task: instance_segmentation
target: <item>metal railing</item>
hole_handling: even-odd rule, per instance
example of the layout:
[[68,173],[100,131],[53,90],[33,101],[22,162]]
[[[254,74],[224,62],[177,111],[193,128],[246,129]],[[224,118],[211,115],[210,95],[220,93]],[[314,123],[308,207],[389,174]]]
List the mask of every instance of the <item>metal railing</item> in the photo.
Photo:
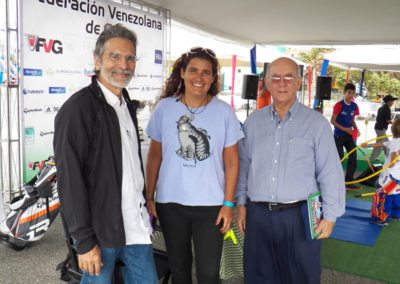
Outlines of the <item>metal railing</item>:
[[0,86],[0,138],[1,142],[0,151],[0,176],[1,198],[5,204],[9,204],[15,194],[20,192],[22,167],[21,160],[21,113],[20,90],[20,55],[19,32],[19,0],[3,0],[0,4],[0,72],[2,72]]

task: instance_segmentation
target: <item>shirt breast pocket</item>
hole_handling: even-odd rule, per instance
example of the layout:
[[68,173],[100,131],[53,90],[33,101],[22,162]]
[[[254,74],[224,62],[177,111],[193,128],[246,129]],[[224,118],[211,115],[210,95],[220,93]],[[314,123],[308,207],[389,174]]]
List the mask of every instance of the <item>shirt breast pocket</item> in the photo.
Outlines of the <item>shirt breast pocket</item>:
[[313,140],[309,138],[295,137],[289,138],[287,158],[287,167],[306,168],[312,168],[312,164],[314,160],[314,145]]

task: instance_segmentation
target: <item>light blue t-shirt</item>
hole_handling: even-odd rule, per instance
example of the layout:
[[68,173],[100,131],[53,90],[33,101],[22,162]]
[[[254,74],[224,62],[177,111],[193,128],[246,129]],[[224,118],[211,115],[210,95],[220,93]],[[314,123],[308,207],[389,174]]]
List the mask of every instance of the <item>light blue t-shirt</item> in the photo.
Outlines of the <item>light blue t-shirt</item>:
[[160,203],[172,202],[192,206],[202,206],[220,205],[224,202],[225,180],[223,157],[223,149],[237,143],[244,135],[241,125],[236,116],[228,104],[214,97],[207,106],[191,110],[195,113],[192,121],[190,117],[191,113],[182,102],[172,97],[161,100],[157,105],[152,115],[146,130],[148,136],[162,144],[162,161],[157,182],[156,201]]

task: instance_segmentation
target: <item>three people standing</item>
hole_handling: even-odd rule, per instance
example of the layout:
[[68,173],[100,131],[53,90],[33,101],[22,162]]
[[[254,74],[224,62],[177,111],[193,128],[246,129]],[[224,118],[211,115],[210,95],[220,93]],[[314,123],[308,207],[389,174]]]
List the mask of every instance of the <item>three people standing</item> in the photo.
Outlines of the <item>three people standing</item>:
[[[319,283],[321,269],[320,262],[321,241],[306,241],[305,228],[300,211],[308,195],[320,190],[324,201],[324,218],[318,226],[319,239],[326,238],[331,234],[336,218],[344,212],[344,179],[328,123],[320,114],[300,104],[295,96],[301,82],[297,64],[289,58],[280,58],[268,65],[267,86],[273,98],[273,104],[254,113],[244,122],[245,138],[242,127],[229,105],[215,97],[219,90],[218,62],[214,52],[206,48],[193,48],[176,61],[162,98],[156,107],[148,124],[147,132],[151,139],[146,168],[146,201],[142,194],[144,184],[136,115],[137,102],[130,100],[125,88],[134,74],[136,58],[136,35],[118,24],[102,32],[97,42],[94,56],[96,72],[91,85],[74,94],[62,107],[55,121],[54,145],[58,169],[60,198],[68,227],[77,244],[80,269],[84,271],[83,283],[91,281],[110,281],[115,261],[118,257],[124,262],[123,275],[126,282],[157,283],[150,238],[149,214],[158,217],[163,231],[174,283],[192,283],[192,239],[194,247],[198,283],[219,283],[219,274],[223,235],[232,225],[236,186],[239,211],[238,226],[245,235],[244,266],[246,283],[281,282],[296,282]],[[240,167],[238,145],[240,139]]]

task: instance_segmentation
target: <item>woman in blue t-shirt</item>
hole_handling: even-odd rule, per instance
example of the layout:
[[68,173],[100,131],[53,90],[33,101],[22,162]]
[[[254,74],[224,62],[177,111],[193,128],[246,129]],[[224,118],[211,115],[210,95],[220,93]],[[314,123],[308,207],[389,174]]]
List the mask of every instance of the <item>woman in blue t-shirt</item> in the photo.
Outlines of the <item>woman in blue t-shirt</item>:
[[146,196],[149,213],[159,218],[169,257],[173,283],[192,284],[191,268],[192,264],[192,250],[191,245],[193,240],[198,283],[219,283],[219,271],[222,249],[223,235],[230,227],[233,217],[233,204],[239,167],[237,143],[244,135],[240,123],[228,104],[216,98],[219,88],[218,63],[214,52],[206,48],[196,47],[181,55],[174,65],[163,95],[152,115],[147,128],[147,133],[151,139],[146,168]]

